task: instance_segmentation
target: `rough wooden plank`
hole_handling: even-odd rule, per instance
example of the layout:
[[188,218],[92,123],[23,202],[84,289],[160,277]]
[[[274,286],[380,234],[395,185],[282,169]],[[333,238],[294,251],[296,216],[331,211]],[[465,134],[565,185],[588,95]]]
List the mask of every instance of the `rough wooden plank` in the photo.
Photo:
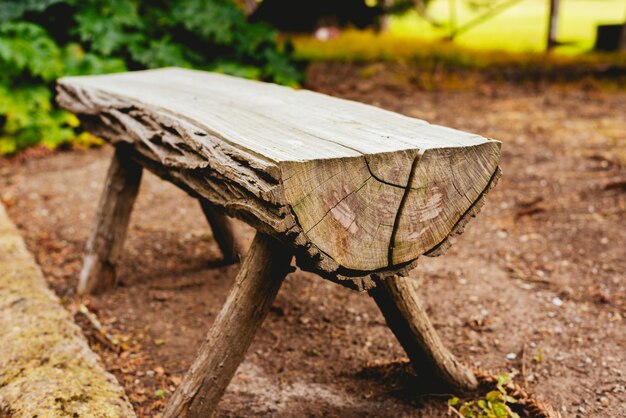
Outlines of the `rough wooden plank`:
[[429,149],[483,144],[489,141],[479,136],[436,125],[364,104],[336,98],[305,90],[295,90],[268,83],[257,82],[214,73],[171,68],[165,69],[97,76],[63,78],[60,82],[61,86],[73,86],[88,95],[98,92],[105,94],[110,100],[131,98],[138,108],[148,107],[165,111],[174,117],[186,119],[206,131],[235,146],[274,162],[293,161],[311,161],[323,159],[361,156],[402,150]]
[[485,192],[498,168],[500,142],[434,125],[373,107],[309,92],[203,72],[175,69],[167,69],[116,75],[65,78],[60,81],[58,99],[63,106],[79,115],[89,129],[115,144],[130,143],[135,158],[155,173],[247,222],[262,232],[278,237],[294,247],[301,266],[334,280],[351,279],[352,287],[361,288],[371,285],[369,274],[390,275],[412,266],[421,254],[441,252],[449,243],[448,236]]
[[134,417],[134,412],[122,388],[111,374],[104,370],[97,355],[91,351],[79,327],[73,323],[72,317],[60,304],[59,300],[47,286],[41,271],[32,256],[26,249],[22,239],[0,203],[0,417],[29,417],[94,416],[107,418]]
[[369,292],[383,313],[387,323],[405,350],[414,368],[421,379],[431,379],[432,385],[448,386],[464,390],[475,389],[478,384],[474,374],[456,359],[441,342],[427,315],[421,303],[417,293],[415,281],[411,278],[395,276],[381,282]]
[[209,417],[220,399],[242,360],[256,332],[269,310],[287,273],[290,269],[290,262],[293,256],[291,249],[271,237],[257,233],[238,274],[235,285],[231,291],[226,302],[211,328],[194,362],[180,385],[169,402],[163,415],[165,418],[194,417]]
[[206,200],[200,198],[200,204],[204,214],[212,229],[213,236],[221,250],[223,255],[223,261],[226,263],[235,263],[241,260],[245,250],[243,244],[237,235],[235,226],[232,219],[218,211]]
[[116,264],[122,250],[132,210],[140,185],[142,174],[142,167],[131,158],[127,147],[122,144],[116,150],[109,167],[103,191],[99,201],[95,224],[92,234],[86,245],[86,251],[81,272],[79,276],[78,293],[96,293],[115,285],[117,279],[116,274]]

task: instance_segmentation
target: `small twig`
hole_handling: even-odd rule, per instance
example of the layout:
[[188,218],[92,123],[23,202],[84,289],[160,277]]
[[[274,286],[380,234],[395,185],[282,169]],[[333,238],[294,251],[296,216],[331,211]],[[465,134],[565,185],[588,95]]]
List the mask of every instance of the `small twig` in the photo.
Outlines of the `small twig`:
[[85,305],[81,304],[75,309],[73,311],[74,316],[81,316],[86,319],[89,325],[94,331],[92,335],[97,341],[107,348],[114,352],[119,352],[119,346],[107,333],[100,322],[95,314],[90,311]]
[[506,268],[511,277],[515,279],[527,282],[544,285],[549,285],[553,284],[551,282],[545,279],[539,278],[509,263]]
[[275,340],[271,348],[274,350],[278,347],[281,342],[281,340],[279,336],[274,333],[275,332],[270,331],[270,334]]
[[449,405],[448,408],[448,412],[453,412],[456,416],[461,418],[465,418],[457,409],[452,406]]

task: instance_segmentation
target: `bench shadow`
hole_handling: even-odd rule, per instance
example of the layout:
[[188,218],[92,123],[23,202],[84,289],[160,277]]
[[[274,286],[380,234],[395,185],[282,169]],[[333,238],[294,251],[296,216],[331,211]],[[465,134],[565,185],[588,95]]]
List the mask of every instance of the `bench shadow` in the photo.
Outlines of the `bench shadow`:
[[[186,268],[159,269],[158,273],[150,272],[141,272],[144,274],[125,274],[120,276],[118,286],[127,288],[143,284],[150,284],[151,288],[159,289],[163,286],[161,282],[165,279],[175,277],[179,278],[210,270],[222,270],[230,267],[239,265],[239,262],[234,262],[222,259],[214,259],[210,260],[199,260]],[[169,285],[165,285],[166,288],[177,288],[176,284],[173,283]],[[196,283],[194,285],[204,285],[206,282]],[[183,285],[180,287],[194,287],[187,285]]]
[[408,359],[399,359],[388,361],[379,361],[371,362],[363,368],[357,372],[355,376],[359,379],[370,381],[374,383],[382,389],[386,394],[403,403],[416,408],[424,407],[426,402],[437,400],[444,402],[456,395],[449,390],[428,378],[421,378],[415,373],[411,364]]
[[[381,388],[381,394],[385,394],[404,404],[409,405],[414,408],[425,408],[429,406],[437,408],[447,408],[447,401],[457,395],[463,400],[467,400],[483,398],[488,391],[496,390],[497,376],[489,372],[475,370],[479,385],[477,389],[469,392],[463,392],[441,386],[427,378],[421,378],[414,371],[408,359],[396,359],[398,360],[372,362],[356,373],[356,378],[371,381]],[[507,391],[518,401],[508,406],[521,417],[549,418],[553,410],[550,406],[537,400],[532,393],[528,393],[516,384],[507,386]]]

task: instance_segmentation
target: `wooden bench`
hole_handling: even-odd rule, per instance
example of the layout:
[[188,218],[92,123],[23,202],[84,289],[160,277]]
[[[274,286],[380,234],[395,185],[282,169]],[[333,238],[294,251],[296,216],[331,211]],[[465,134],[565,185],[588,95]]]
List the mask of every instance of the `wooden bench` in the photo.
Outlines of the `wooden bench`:
[[95,228],[88,244],[77,291],[89,294],[115,285],[115,270],[144,167],[185,190],[199,200],[226,259],[235,260],[243,253],[226,214],[244,221],[258,230],[226,302],[215,321],[198,356],[166,408],[164,417],[209,416],[224,392],[275,297],[295,255],[298,267],[350,288],[370,293],[421,377],[459,388],[473,388],[477,383],[472,372],[460,364],[441,343],[419,301],[413,282],[405,276],[421,255],[438,256],[449,246],[451,235],[461,233],[467,221],[478,212],[486,193],[499,178],[500,142],[432,124],[381,109],[304,90],[298,90],[211,73],[180,69],[163,69],[110,75],[62,78],[58,83],[58,103],[78,115],[86,128],[113,144],[116,148],[99,206]]

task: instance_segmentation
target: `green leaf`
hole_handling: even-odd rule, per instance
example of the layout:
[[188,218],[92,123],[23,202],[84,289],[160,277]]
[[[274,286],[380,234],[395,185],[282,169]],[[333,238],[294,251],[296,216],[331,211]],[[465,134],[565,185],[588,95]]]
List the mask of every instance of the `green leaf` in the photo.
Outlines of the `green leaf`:
[[167,36],[159,40],[150,41],[147,46],[137,45],[130,46],[130,50],[134,59],[148,68],[154,68],[168,66],[192,67],[191,63],[185,58],[185,47],[180,44],[172,42]]
[[497,381],[499,386],[505,386],[509,383],[511,382],[511,378],[510,374],[506,373],[503,373],[497,376]]
[[497,403],[492,406],[492,410],[495,415],[495,417],[501,418],[505,418],[509,417],[509,411],[505,404],[501,403]]
[[70,43],[63,49],[63,60],[65,71],[65,75],[76,75],[97,74],[110,73],[124,71],[127,69],[126,65],[123,59],[119,58],[105,58],[92,53],[85,52],[81,45],[76,43]]
[[138,3],[130,0],[91,0],[81,3],[74,17],[77,23],[74,33],[78,35],[83,43],[87,44],[91,50],[99,54],[108,55],[116,51],[120,51],[127,45],[143,38],[138,30],[142,28],[143,23],[138,13]]
[[262,75],[262,70],[257,67],[249,65],[250,66],[245,66],[235,62],[229,62],[221,61],[211,70],[218,72],[236,76],[251,79],[259,79]]
[[20,78],[24,72],[33,77],[39,77],[45,81],[51,81],[63,74],[63,70],[60,49],[41,26],[32,23],[22,22],[0,24],[0,67],[5,77],[10,76],[14,78]]
[[59,109],[53,101],[55,80],[64,75],[96,74],[165,66],[178,66],[212,70],[249,78],[260,79],[295,86],[303,79],[303,72],[292,60],[293,49],[279,44],[276,31],[264,24],[251,24],[232,0],[168,0],[152,2],[144,0],[0,0],[0,153],[14,153],[26,147],[40,143],[53,147],[81,136],[81,129],[68,113]]
[[468,402],[466,402],[460,407],[459,412],[460,413],[466,418],[470,418],[474,417],[474,410],[473,412],[474,402],[472,401]]
[[65,0],[2,0],[0,3],[0,23],[16,19],[20,17],[27,12],[41,12],[53,4],[62,2]]
[[499,391],[495,390],[493,391],[491,391],[486,394],[486,398],[488,401],[493,403],[502,401],[503,396]]

